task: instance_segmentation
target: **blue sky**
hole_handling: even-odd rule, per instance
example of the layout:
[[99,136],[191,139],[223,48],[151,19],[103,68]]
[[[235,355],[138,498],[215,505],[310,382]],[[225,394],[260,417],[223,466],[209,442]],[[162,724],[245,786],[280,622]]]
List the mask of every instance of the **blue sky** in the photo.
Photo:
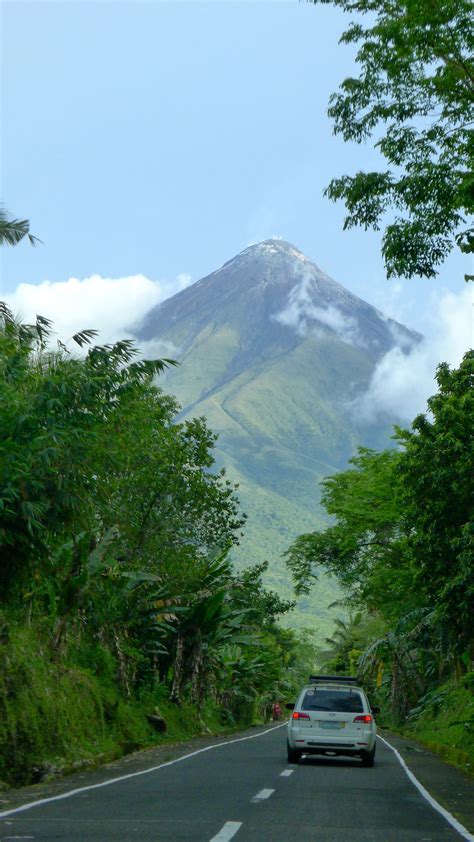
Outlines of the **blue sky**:
[[[351,50],[337,43],[347,19],[333,7],[294,2],[179,2],[67,2],[6,2],[2,4],[3,104],[2,202],[12,214],[30,218],[32,229],[45,243],[34,250],[25,243],[14,249],[3,249],[0,293],[27,310],[28,295],[43,312],[69,279],[143,277],[152,283],[150,304],[211,271],[252,242],[277,235],[294,243],[335,279],[375,305],[424,333],[437,332],[440,323],[431,318],[447,293],[466,297],[462,277],[468,269],[457,255],[447,261],[437,281],[386,282],[377,233],[360,231],[342,232],[344,206],[331,204],[321,193],[332,176],[377,166],[378,158],[370,146],[347,145],[334,136],[326,112],[329,95],[353,69]],[[95,311],[91,280],[88,297],[93,326],[102,329],[103,309]],[[37,303],[32,286],[49,293]],[[75,307],[65,295],[59,308]],[[133,289],[122,297],[126,310]],[[138,309],[147,307],[146,291]]]
[[340,212],[320,197],[324,186],[334,169],[350,165],[351,155],[342,142],[334,139],[325,112],[329,93],[350,67],[349,53],[336,44],[343,20],[328,7],[315,8],[296,3],[136,3],[7,2],[4,7],[4,201],[14,212],[28,214],[46,245],[35,254],[6,255],[5,280],[9,286],[20,281],[97,273],[110,274],[142,272],[155,278],[187,271],[197,278],[245,247],[249,241],[277,233],[312,251],[315,259],[329,263],[333,246],[340,242]]

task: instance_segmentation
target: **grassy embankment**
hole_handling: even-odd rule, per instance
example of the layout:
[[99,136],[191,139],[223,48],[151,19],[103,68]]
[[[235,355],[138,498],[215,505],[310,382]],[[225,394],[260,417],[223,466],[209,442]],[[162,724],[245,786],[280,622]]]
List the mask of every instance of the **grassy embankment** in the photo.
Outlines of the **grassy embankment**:
[[[240,722],[224,723],[216,707],[207,702],[201,708],[188,704],[178,707],[167,701],[166,689],[162,686],[151,687],[136,697],[128,697],[120,691],[116,681],[116,664],[108,651],[99,645],[92,647],[70,646],[67,654],[57,660],[51,660],[46,641],[42,641],[37,628],[14,628],[10,626],[8,637],[0,643],[0,787],[18,786],[45,780],[51,776],[110,761],[128,752],[155,745],[187,739],[196,735],[221,733],[251,722],[252,710],[244,711]],[[158,714],[166,721],[167,733],[159,733],[148,722],[146,714]]]
[[427,694],[424,700],[410,715],[405,725],[392,721],[390,717],[381,716],[381,723],[394,732],[406,738],[415,740],[448,762],[474,776],[474,673],[471,672],[459,679],[455,678],[451,679]]
[[461,679],[449,681],[427,695],[417,711],[412,714],[411,720],[403,729],[398,729],[404,736],[412,737],[431,750],[437,753],[447,761],[474,775],[474,673],[469,673]]

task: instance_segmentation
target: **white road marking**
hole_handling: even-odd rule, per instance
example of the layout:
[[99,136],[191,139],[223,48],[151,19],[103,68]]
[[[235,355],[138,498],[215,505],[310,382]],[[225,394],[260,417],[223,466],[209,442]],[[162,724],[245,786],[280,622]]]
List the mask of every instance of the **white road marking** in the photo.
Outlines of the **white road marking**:
[[405,761],[398,751],[385,739],[378,735],[376,736],[388,747],[392,750],[406,773],[408,777],[428,803],[438,812],[442,815],[445,819],[462,837],[470,842],[474,842],[474,836],[450,813],[436,801],[418,780],[408,767]]
[[217,835],[215,835],[209,842],[227,842],[234,837],[237,832],[242,825],[242,822],[229,821],[225,823]]
[[0,812],[0,818],[22,812],[38,806],[67,798],[77,794],[111,785],[125,780],[157,771],[183,761],[199,754],[239,742],[258,738],[287,725],[287,721],[257,734],[253,734],[247,737],[238,738],[202,748],[181,757],[147,769],[110,779],[100,783],[78,788],[58,795],[28,803],[16,808],[9,810]]
[[289,777],[295,771],[292,769],[286,769],[280,773],[280,776],[287,777]]
[[250,800],[254,803],[262,801],[267,799],[273,794],[275,790],[273,789],[262,789],[262,790],[258,792],[256,796],[255,796]]

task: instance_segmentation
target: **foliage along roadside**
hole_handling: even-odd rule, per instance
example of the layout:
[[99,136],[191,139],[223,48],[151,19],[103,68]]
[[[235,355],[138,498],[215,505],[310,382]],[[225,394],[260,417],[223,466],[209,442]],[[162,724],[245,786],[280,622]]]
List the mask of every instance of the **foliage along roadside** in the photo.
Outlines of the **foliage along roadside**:
[[333,200],[343,199],[347,209],[344,229],[359,226],[377,229],[383,224],[382,252],[388,276],[433,277],[455,244],[466,254],[474,251],[473,209],[473,160],[474,80],[472,3],[468,0],[385,0],[384,4],[372,0],[310,0],[315,3],[329,3],[354,16],[340,41],[357,47],[358,76],[346,78],[330,100],[329,113],[335,131],[346,141],[364,142],[370,140],[386,162],[386,169],[333,178],[325,193]]
[[[444,734],[443,751],[473,750],[472,662],[474,651],[472,628],[474,584],[473,468],[474,358],[471,350],[455,372],[442,363],[438,369],[439,393],[428,402],[432,417],[417,416],[410,431],[396,431],[400,451],[375,452],[361,449],[351,469],[324,481],[324,504],[336,523],[328,531],[302,535],[289,550],[287,560],[301,593],[310,587],[317,564],[334,574],[347,590],[349,604],[356,613],[340,625],[328,643],[328,668],[361,670],[392,720],[420,733],[438,727]],[[358,74],[345,79],[330,99],[329,112],[334,130],[347,141],[372,142],[386,161],[386,169],[333,178],[325,192],[332,200],[344,199],[347,211],[344,227],[383,228],[382,253],[388,277],[433,277],[455,244],[464,254],[473,252],[472,210],[474,86],[472,4],[466,0],[310,0],[314,3],[330,3],[353,17],[340,42],[355,45]]]
[[473,486],[474,446],[472,423],[474,415],[474,352],[469,351],[457,370],[442,364],[437,368],[438,393],[428,400],[429,415],[419,415],[414,421],[411,430],[395,430],[399,449],[379,452],[360,449],[351,469],[328,478],[323,482],[323,503],[335,523],[324,531],[301,535],[288,550],[287,561],[299,592],[305,592],[317,578],[318,565],[335,575],[347,593],[347,603],[354,612],[347,622],[340,621],[326,653],[327,667],[341,673],[351,669],[359,673],[383,709],[386,721],[415,733],[434,732],[436,722],[443,733],[443,744],[454,752],[474,754],[473,726],[474,706],[472,675],[474,643],[471,619],[474,612],[474,561]]
[[[223,717],[221,703],[211,696],[196,704],[186,699],[179,705],[170,702],[167,684],[144,685],[126,697],[117,682],[117,663],[110,651],[94,641],[73,639],[60,661],[51,661],[49,648],[50,632],[47,622],[29,627],[10,620],[3,611],[0,620],[2,640],[0,644],[0,662],[6,666],[0,672],[0,790],[13,786],[43,782],[66,773],[103,764],[130,752],[204,735],[228,733],[244,725],[258,724],[269,719],[270,706],[265,713],[263,701],[256,696],[241,712],[240,721],[234,721],[231,709]],[[156,730],[149,718],[166,722],[166,731]]]
[[238,541],[246,518],[240,514],[236,490],[222,472],[214,473],[212,450],[216,438],[203,418],[177,422],[178,404],[155,384],[156,377],[171,360],[139,360],[130,340],[108,345],[91,345],[96,331],[84,330],[72,338],[86,353],[76,357],[61,340],[53,350],[51,322],[39,315],[33,325],[20,324],[5,305],[0,305],[0,597],[2,605],[2,670],[0,688],[0,752],[4,779],[13,783],[30,781],[35,767],[51,755],[67,753],[68,731],[80,754],[85,722],[95,741],[127,742],[127,719],[132,723],[130,741],[143,743],[149,733],[145,718],[163,698],[187,709],[220,711],[221,724],[246,723],[264,713],[276,698],[292,694],[312,665],[313,648],[276,622],[293,605],[262,587],[263,564],[235,574],[227,554]]

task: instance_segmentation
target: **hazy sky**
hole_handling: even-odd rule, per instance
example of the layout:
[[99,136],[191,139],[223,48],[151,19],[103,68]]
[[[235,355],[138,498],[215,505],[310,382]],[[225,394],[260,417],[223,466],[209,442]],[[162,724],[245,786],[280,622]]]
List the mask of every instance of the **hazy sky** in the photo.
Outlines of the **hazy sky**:
[[40,2],[2,2],[3,106],[2,202],[12,215],[27,217],[44,244],[33,250],[25,243],[14,249],[3,249],[0,294],[25,312],[30,306],[58,319],[58,311],[71,315],[107,332],[108,306],[123,325],[160,299],[213,270],[250,243],[276,235],[294,243],[330,275],[362,297],[421,332],[436,335],[447,290],[463,305],[469,302],[462,276],[469,269],[458,255],[448,260],[437,281],[386,282],[377,233],[342,232],[343,206],[330,203],[321,193],[332,176],[377,166],[378,156],[369,146],[349,145],[334,137],[326,112],[329,95],[353,68],[351,50],[337,43],[347,19],[331,7],[296,2],[153,2]]

